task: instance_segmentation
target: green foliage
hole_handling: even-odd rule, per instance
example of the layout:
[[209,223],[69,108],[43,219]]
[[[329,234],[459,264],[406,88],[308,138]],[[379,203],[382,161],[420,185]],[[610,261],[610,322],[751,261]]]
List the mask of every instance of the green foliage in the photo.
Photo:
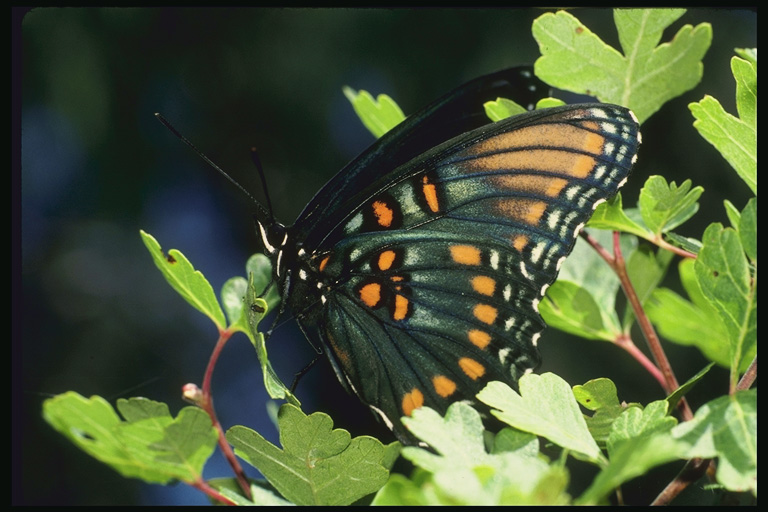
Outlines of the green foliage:
[[355,111],[366,128],[378,139],[406,118],[399,106],[388,95],[380,94],[375,100],[371,94],[364,90],[356,92],[349,87],[344,87],[343,92],[352,105]]
[[411,431],[428,444],[434,451],[413,447],[404,447],[401,454],[418,468],[410,482],[399,475],[393,475],[374,500],[374,505],[451,505],[566,504],[569,500],[566,490],[568,479],[567,472],[558,464],[551,464],[539,455],[537,438],[532,435],[507,429],[499,434],[491,450],[487,450],[484,443],[482,422],[478,413],[468,405],[460,402],[450,405],[444,419],[431,409],[424,407],[413,412],[412,417],[404,420]]
[[185,256],[175,249],[170,250],[167,256],[163,253],[159,244],[154,237],[141,230],[142,240],[152,256],[154,262],[173,289],[177,291],[182,297],[196,309],[210,318],[219,329],[223,330],[226,324],[223,311],[219,305],[212,287],[200,272],[195,270]]
[[590,433],[600,447],[604,448],[614,422],[628,406],[619,402],[615,384],[608,379],[600,378],[588,382],[583,385],[577,385],[573,387],[573,394],[579,404],[586,409],[595,412],[592,416],[585,415],[585,420]]
[[539,435],[560,446],[571,451],[575,457],[600,465],[605,463],[605,459],[595,441],[589,433],[587,425],[569,386],[565,381],[553,374],[548,373],[541,375],[529,374],[519,380],[520,395],[501,382],[492,382],[478,394],[478,399],[493,408],[492,413],[502,421],[522,431]]
[[[688,179],[679,184],[654,175],[646,180],[635,208],[625,208],[621,195],[599,206],[587,227],[593,242],[614,255],[612,230],[623,232],[619,243],[629,281],[642,307],[640,313],[629,307],[617,312],[617,297],[623,281],[605,265],[605,258],[581,238],[539,307],[548,325],[584,338],[625,346],[633,325],[645,316],[665,341],[697,348],[711,363],[677,389],[649,404],[623,403],[619,397],[631,394],[602,377],[573,387],[552,373],[521,377],[518,392],[499,382],[490,383],[477,397],[507,426],[494,435],[485,431],[480,415],[466,403],[454,403],[443,417],[428,408],[417,409],[403,422],[427,447],[387,445],[367,436],[353,438],[323,413],[303,414],[300,404],[271,368],[259,322],[279,302],[268,258],[254,255],[246,264],[246,274],[226,281],[218,302],[210,284],[178,250],[164,255],[155,238],[142,232],[142,239],[165,279],[186,301],[213,321],[223,339],[242,331],[256,348],[269,396],[286,401],[277,414],[281,448],[245,426],[233,426],[225,436],[239,456],[258,469],[267,481],[238,482],[234,478],[209,480],[215,499],[242,505],[340,505],[370,502],[377,505],[603,504],[620,486],[661,465],[696,458],[715,459],[717,483],[728,491],[756,494],[757,392],[736,385],[756,357],[757,198],[753,196],[742,209],[727,201],[724,210],[731,227],[712,223],[697,240],[674,232],[697,213],[706,192]],[[543,55],[536,63],[536,74],[554,86],[628,106],[644,121],[667,101],[696,86],[703,71],[701,60],[712,38],[710,25],[682,26],[670,42],[660,44],[663,31],[684,14],[683,9],[626,9],[613,12],[623,54],[609,46],[568,12],[547,13],[535,20],[532,31]],[[173,419],[165,404],[137,398],[117,401],[120,415],[100,396],[87,399],[70,391],[44,402],[43,415],[52,426],[83,450],[125,476],[166,484],[176,480],[199,486],[203,466],[215,447],[217,432],[206,409],[186,407]],[[724,112],[717,100],[708,96],[690,106],[696,128],[732,166],[756,196],[756,50],[739,50],[731,62],[739,118]],[[343,89],[367,129],[380,136],[405,118],[391,97]],[[714,363],[730,370],[729,394],[694,406],[695,416],[679,422],[673,414],[690,389],[704,379]],[[582,494],[573,497],[569,487],[572,464],[593,465],[599,472]],[[501,97],[484,105],[493,121],[521,112],[522,107]],[[677,267],[683,294],[662,286],[674,257],[683,256]],[[416,467],[410,476],[389,473],[399,453]],[[546,440],[559,456],[555,462],[541,452],[540,437]],[[551,98],[538,103],[537,108],[553,107],[561,101]]]
[[191,483],[201,479],[203,466],[216,447],[217,434],[208,415],[198,408],[188,407],[181,410],[175,420],[170,414],[166,404],[142,398],[120,399],[117,405],[123,420],[103,398],[95,396],[88,399],[74,392],[68,392],[44,401],[43,416],[48,423],[93,457],[110,466],[125,477],[139,478],[148,482],[166,484],[175,480]]
[[242,426],[236,426],[227,431],[227,439],[235,448],[238,455],[258,469],[266,478],[285,498],[298,505],[348,505],[380,489],[387,480],[390,468],[383,466],[387,458],[386,448],[379,440],[366,436],[352,439],[346,430],[332,429],[332,420],[327,414],[315,413],[307,416],[294,406],[287,404],[281,407],[278,417],[282,450],[268,442],[257,432]]
[[754,59],[745,60],[734,57],[731,62],[731,67],[736,83],[736,95],[739,118],[727,113],[715,98],[708,96],[696,103],[692,103],[688,106],[696,119],[694,126],[706,140],[711,143],[731,165],[755,195],[757,191],[756,175],[757,161],[756,107],[757,101],[757,56],[755,50],[754,54],[747,54]]
[[[614,273],[604,271],[602,258],[583,240],[579,239],[570,256],[563,265],[558,280],[547,290],[547,294],[540,304],[540,313],[548,325],[583,338],[612,342],[622,331],[621,322],[616,311],[615,300],[621,283]],[[621,242],[622,250],[629,255],[637,249],[636,239],[629,237],[622,237]],[[605,231],[594,231],[593,235],[603,246],[610,246],[612,235]]]
[[700,81],[703,71],[701,60],[708,49],[712,38],[711,25],[704,23],[694,28],[689,25],[682,27],[670,42],[659,45],[663,31],[684,13],[685,9],[615,9],[614,18],[624,54],[609,46],[571,14],[564,11],[544,14],[533,23],[533,34],[543,55],[535,63],[535,74],[555,87],[594,96],[603,102],[619,104],[631,108],[642,123],[666,102],[693,88]]
[[694,266],[696,277],[704,295],[717,312],[724,325],[730,349],[730,358],[733,386],[745,358],[751,360],[756,352],[756,333],[757,313],[756,276],[753,276],[738,233],[731,228],[724,228],[718,223],[708,226],[703,237],[703,246]]
[[755,388],[718,398],[702,406],[692,420],[678,425],[672,432],[674,438],[685,446],[685,457],[718,458],[716,478],[727,490],[757,493],[757,392]]

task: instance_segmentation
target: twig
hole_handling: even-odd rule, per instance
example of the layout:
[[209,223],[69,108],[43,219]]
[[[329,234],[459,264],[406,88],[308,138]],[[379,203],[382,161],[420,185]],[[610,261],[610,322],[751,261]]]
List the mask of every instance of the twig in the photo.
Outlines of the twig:
[[213,425],[218,432],[218,442],[220,449],[232,468],[238,483],[246,496],[250,499],[251,495],[250,486],[244,471],[239,463],[226,439],[224,431],[217,417],[213,404],[213,400],[211,392],[211,383],[213,370],[220,354],[224,346],[232,334],[229,330],[220,331],[219,338],[211,355],[205,372],[202,389],[202,397],[199,405],[210,417]]

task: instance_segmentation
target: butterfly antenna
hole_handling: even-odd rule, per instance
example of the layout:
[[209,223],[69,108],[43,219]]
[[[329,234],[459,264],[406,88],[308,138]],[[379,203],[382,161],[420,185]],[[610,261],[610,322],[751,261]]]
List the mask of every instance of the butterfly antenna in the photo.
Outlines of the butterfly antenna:
[[276,222],[270,196],[268,190],[265,174],[257,151],[253,146],[251,149],[251,159],[257,169],[262,185],[263,190],[265,195],[270,223],[273,224]]
[[[269,212],[264,212],[263,208],[257,200],[239,183],[220,167],[209,158],[190,141],[171,125],[170,122],[159,113],[155,113],[156,118],[170,131],[178,138],[187,145],[201,158],[208,164],[216,170],[241,191],[260,209],[266,214],[269,213],[270,218],[272,218],[272,209],[270,204]],[[264,184],[264,178],[259,165],[260,174],[262,175],[262,181]],[[267,200],[269,203],[269,199],[267,196]]]

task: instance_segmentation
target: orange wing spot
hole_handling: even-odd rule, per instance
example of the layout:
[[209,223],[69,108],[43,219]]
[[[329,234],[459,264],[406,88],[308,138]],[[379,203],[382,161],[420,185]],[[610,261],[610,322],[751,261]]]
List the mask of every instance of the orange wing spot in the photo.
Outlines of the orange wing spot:
[[490,325],[494,323],[496,319],[498,312],[497,308],[484,304],[477,304],[474,308],[473,313],[476,318],[482,322]]
[[547,203],[542,201],[535,201],[523,199],[502,199],[497,201],[497,207],[501,214],[506,216],[526,223],[530,225],[538,225],[539,222],[547,207]]
[[516,235],[512,241],[512,246],[521,253],[529,241],[528,237],[525,235]]
[[422,407],[424,404],[424,397],[421,391],[417,388],[413,388],[411,392],[405,394],[402,400],[402,410],[406,416],[410,416],[413,410]]
[[487,332],[475,329],[473,329],[468,331],[468,337],[471,343],[481,349],[485,349],[491,341],[491,336]]
[[394,217],[394,212],[385,202],[381,201],[374,201],[372,204],[373,212],[376,218],[377,223],[381,226],[387,228],[391,227]]
[[393,282],[401,282],[405,279],[403,278],[405,277],[397,275],[395,276],[391,276],[390,279]]
[[433,213],[437,213],[439,210],[439,203],[437,195],[436,187],[434,184],[430,183],[429,178],[425,175],[423,178],[422,192],[425,199],[429,208]]
[[482,364],[475,360],[467,357],[463,357],[459,359],[458,363],[463,372],[469,377],[473,380],[476,380],[484,375],[486,371],[485,367]]
[[522,174],[518,175],[503,175],[493,178],[494,183],[501,188],[505,188],[515,191],[525,191],[533,194],[544,195],[551,197],[557,197],[565,186],[568,184],[568,180],[561,178],[555,178],[534,174]]
[[389,270],[394,262],[396,257],[396,253],[391,250],[387,250],[382,252],[379,256],[378,263],[379,270],[384,271]]
[[479,265],[481,261],[481,250],[474,246],[462,245],[455,245],[450,247],[451,257],[457,263],[468,265]]
[[497,153],[501,151],[508,151],[520,148],[540,147],[561,148],[590,151],[595,154],[600,154],[602,150],[602,143],[596,148],[593,137],[603,138],[599,135],[585,130],[583,128],[599,130],[599,126],[595,123],[587,121],[578,126],[566,124],[558,124],[531,126],[515,130],[495,136],[475,145],[471,148],[470,153],[477,155],[488,153]]
[[444,398],[448,397],[454,393],[457,387],[456,383],[452,380],[447,377],[442,375],[437,376],[433,377],[432,381],[434,388],[438,395]]
[[492,278],[485,276],[477,276],[472,279],[472,286],[475,291],[483,295],[492,296],[494,293],[496,285],[496,281]]
[[582,155],[574,159],[573,165],[570,174],[582,178],[587,177],[592,172],[596,165],[596,160],[592,156]]
[[394,311],[392,315],[393,319],[397,321],[403,320],[407,317],[409,309],[409,300],[404,296],[399,294],[395,296],[395,304]]
[[330,259],[330,254],[322,259],[318,267],[320,272],[323,272],[328,263]]
[[360,298],[364,304],[371,308],[375,307],[380,304],[381,298],[381,285],[378,283],[369,283],[360,288],[359,292]]
[[[605,142],[605,138],[597,133],[593,133],[589,132],[584,139],[584,149],[589,152],[597,155],[602,154]],[[582,126],[598,131],[600,128],[596,122],[583,122]]]

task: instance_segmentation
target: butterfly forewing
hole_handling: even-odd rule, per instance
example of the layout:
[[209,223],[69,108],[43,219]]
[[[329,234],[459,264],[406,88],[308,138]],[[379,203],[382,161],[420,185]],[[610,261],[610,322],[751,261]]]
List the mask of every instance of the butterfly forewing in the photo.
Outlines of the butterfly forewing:
[[519,103],[531,107],[538,100],[548,95],[549,88],[533,74],[531,67],[524,66],[504,70],[477,78],[457,88],[410,116],[379,139],[370,147],[347,165],[323,187],[306,207],[293,227],[296,240],[310,247],[319,247],[322,241],[345,216],[356,209],[365,188],[376,182],[385,186],[398,177],[391,173],[412,161],[420,159],[424,152],[471,130],[489,124],[483,104],[499,97],[515,98]]

